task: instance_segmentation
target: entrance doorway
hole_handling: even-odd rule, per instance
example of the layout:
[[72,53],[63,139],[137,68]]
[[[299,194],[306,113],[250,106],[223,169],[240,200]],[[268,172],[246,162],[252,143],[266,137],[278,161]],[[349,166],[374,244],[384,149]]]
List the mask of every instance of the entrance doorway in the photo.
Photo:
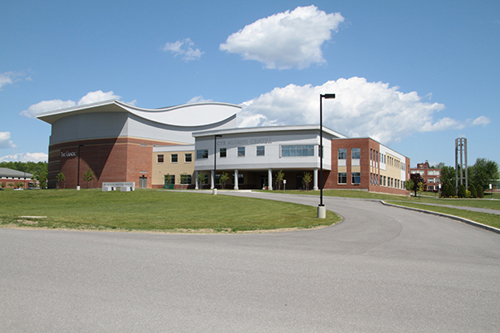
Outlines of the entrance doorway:
[[146,189],[147,187],[147,177],[143,176],[142,175],[139,179],[139,188],[142,189]]

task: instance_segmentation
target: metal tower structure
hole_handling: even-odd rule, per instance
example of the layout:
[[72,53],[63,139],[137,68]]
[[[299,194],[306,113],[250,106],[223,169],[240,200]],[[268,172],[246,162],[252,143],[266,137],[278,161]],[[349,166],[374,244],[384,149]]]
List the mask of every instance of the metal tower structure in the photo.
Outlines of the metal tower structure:
[[459,185],[465,185],[465,188],[468,189],[468,179],[467,156],[467,138],[457,138],[455,141],[455,159],[456,181],[456,194],[458,194]]

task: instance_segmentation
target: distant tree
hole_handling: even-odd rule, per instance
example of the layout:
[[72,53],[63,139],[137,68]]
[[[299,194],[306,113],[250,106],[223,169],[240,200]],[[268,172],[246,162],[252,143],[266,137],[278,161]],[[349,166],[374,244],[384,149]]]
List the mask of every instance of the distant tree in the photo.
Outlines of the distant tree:
[[480,185],[484,192],[484,189],[487,189],[491,181],[499,178],[499,167],[497,163],[493,161],[488,160],[484,158],[478,158],[473,166],[469,167],[469,176],[476,186]]
[[410,175],[410,179],[412,180],[413,184],[412,189],[409,191],[414,191],[414,193],[415,197],[416,197],[418,193],[424,191],[425,181],[423,178],[419,173],[415,173]]
[[221,185],[222,189],[225,189],[225,186],[227,182],[228,181],[230,176],[229,175],[227,172],[223,172],[220,177],[219,181]]
[[[60,187],[60,183],[63,182],[65,182],[65,177],[64,173],[62,171],[58,173],[56,177],[58,187]],[[65,183],[64,184],[64,189],[65,187]]]
[[87,184],[87,189],[88,187],[88,183],[95,179],[93,171],[90,169],[88,169],[83,175],[83,179]]
[[5,188],[6,184],[3,182],[1,183],[0,184],[1,188]]
[[462,184],[460,184],[458,190],[458,197],[460,198],[464,198],[468,197],[466,195],[466,189],[464,185]]
[[284,179],[285,175],[285,174],[281,169],[275,176],[276,181],[278,189],[279,190],[280,190],[280,186]]
[[312,173],[310,172],[305,172],[302,179],[304,184],[305,189],[306,191],[309,190],[309,184],[312,182],[313,178]]
[[437,164],[431,167],[431,168],[436,169],[442,169],[445,165],[445,163],[443,162],[441,162]]
[[45,172],[40,173],[38,176],[39,185],[41,189],[45,189],[47,186],[47,176],[48,176],[47,172],[43,171]]
[[9,188],[10,187],[14,187],[16,185],[13,183],[8,183]]
[[469,184],[469,188],[468,190],[470,191],[470,195],[472,198],[476,198],[478,197],[476,188],[473,184]]
[[204,173],[200,172],[198,175],[198,182],[200,189],[203,189],[203,185],[207,183],[208,183],[208,176]]
[[441,171],[440,180],[442,184],[446,184],[447,183],[453,185],[455,184],[456,174],[455,170],[453,167],[447,166],[443,166],[441,169]]
[[478,199],[479,198],[484,198],[484,193],[483,189],[481,185],[477,184],[476,187],[476,191]]
[[24,186],[23,182],[17,182],[16,184],[16,188],[23,188]]

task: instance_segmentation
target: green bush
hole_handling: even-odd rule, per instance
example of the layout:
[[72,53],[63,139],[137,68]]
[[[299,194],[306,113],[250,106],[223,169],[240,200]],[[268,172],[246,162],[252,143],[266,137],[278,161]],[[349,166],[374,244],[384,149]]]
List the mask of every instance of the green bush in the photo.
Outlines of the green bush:
[[458,197],[460,198],[464,198],[468,197],[466,195],[466,190],[464,185],[462,183],[459,187],[458,192]]
[[473,198],[477,198],[478,196],[476,189],[476,188],[473,184],[469,185],[470,196]]
[[482,186],[479,184],[477,184],[476,187],[477,197],[482,198],[484,198],[484,192]]

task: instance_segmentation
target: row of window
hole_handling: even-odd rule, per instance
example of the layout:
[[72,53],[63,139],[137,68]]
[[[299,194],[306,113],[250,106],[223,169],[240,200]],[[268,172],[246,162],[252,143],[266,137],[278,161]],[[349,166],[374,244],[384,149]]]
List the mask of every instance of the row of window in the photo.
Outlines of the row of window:
[[[281,157],[293,157],[310,156],[314,156],[314,145],[281,145]],[[208,149],[202,149],[196,151],[196,159],[207,159],[209,154]],[[256,156],[265,156],[265,146],[256,146]],[[246,147],[237,147],[237,157],[244,157],[246,154]],[[223,158],[227,157],[227,148],[219,148],[219,157]]]
[[[180,184],[184,185],[188,185],[192,184],[192,175],[188,174],[181,174],[180,177]],[[164,178],[164,183],[167,184],[175,184],[176,179],[176,175],[165,175]],[[201,184],[207,184],[208,182],[208,174],[206,173],[200,173],[199,176],[199,180]],[[244,182],[244,175],[242,174],[238,174],[238,180],[239,184],[243,184]],[[219,174],[217,175],[216,176],[216,183],[220,185],[220,179],[221,175]],[[234,182],[234,173],[232,176],[233,184]]]
[[17,177],[0,177],[0,179],[11,179],[15,180],[13,179],[22,180],[28,180],[31,178]]
[[[360,184],[361,182],[361,173],[357,172],[353,172],[352,174],[351,172],[351,183],[354,184]],[[347,184],[347,173],[338,173],[338,184]]]
[[[370,183],[373,185],[378,185],[390,187],[395,188],[404,188],[404,182],[400,181],[400,180],[385,176],[380,175],[380,181],[376,174],[370,174]],[[361,184],[361,172],[351,172],[351,184]],[[338,184],[347,184],[347,173],[343,172],[338,174]]]
[[[190,153],[186,153],[184,157],[184,161],[187,163],[193,162],[192,161],[192,154]],[[178,161],[178,154],[171,154],[171,163],[177,163]],[[164,154],[158,154],[157,157],[157,163],[164,163]]]
[[[351,151],[351,159],[360,159],[361,148],[352,148]],[[346,160],[347,158],[347,149],[343,148],[339,148],[341,149],[338,149],[338,159],[341,160]]]

